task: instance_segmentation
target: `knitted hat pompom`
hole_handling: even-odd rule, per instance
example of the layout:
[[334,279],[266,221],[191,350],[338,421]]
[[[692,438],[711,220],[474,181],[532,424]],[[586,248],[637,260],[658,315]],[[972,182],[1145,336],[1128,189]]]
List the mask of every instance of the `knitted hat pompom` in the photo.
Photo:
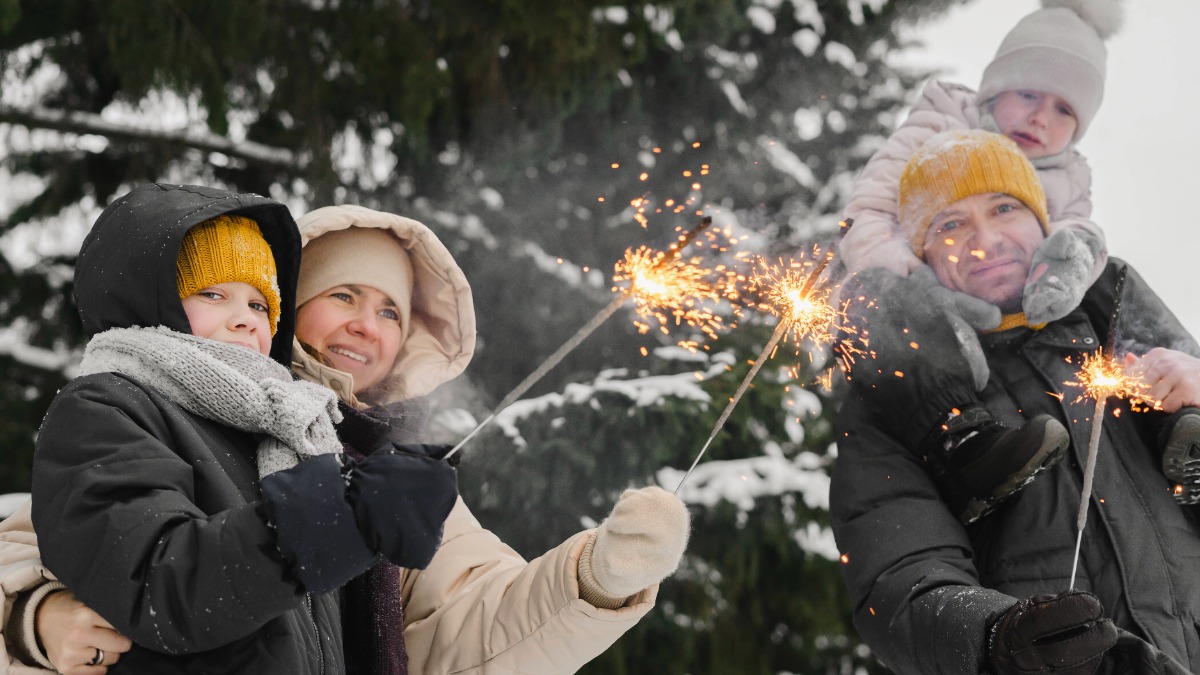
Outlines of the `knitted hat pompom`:
[[237,282],[245,283],[259,290],[266,300],[271,334],[275,333],[281,310],[281,299],[274,256],[256,221],[240,216],[222,215],[194,226],[186,234],[181,244],[177,260],[177,282],[179,297],[183,299],[203,289],[220,283]]
[[1069,9],[1079,16],[1082,20],[1093,28],[1102,40],[1106,40],[1116,34],[1122,26],[1124,18],[1124,11],[1122,5],[1116,0],[1043,0],[1042,4],[1046,9],[1059,7]]

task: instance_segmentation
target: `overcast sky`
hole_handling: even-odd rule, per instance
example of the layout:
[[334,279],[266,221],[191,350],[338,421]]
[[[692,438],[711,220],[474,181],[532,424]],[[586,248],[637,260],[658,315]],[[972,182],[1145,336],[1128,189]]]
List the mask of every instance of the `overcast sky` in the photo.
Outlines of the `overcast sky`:
[[[1196,32],[1200,26],[1200,0],[1125,0],[1125,26],[1109,43],[1108,75],[1104,99],[1096,119],[1079,146],[1093,170],[1093,220],[1105,230],[1110,253],[1132,262],[1195,336],[1200,334],[1200,175],[1200,54]],[[904,60],[946,69],[942,78],[977,88],[983,71],[1005,33],[1023,16],[1041,5],[1035,0],[976,0],[918,28],[918,35],[927,45]]]

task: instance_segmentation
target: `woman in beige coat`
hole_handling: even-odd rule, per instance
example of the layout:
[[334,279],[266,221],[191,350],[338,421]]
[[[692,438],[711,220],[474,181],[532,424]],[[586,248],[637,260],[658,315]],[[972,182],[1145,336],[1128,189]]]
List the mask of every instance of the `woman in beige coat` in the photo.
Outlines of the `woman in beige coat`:
[[[653,607],[658,581],[674,571],[686,543],[688,519],[685,507],[675,497],[657,488],[627,491],[599,529],[581,532],[529,563],[478,523],[461,498],[447,519],[440,548],[426,570],[398,569],[403,613],[403,641],[409,673],[571,673],[602,652]],[[405,440],[414,440],[425,415],[422,397],[463,371],[475,350],[475,320],[470,289],[460,267],[430,229],[414,220],[354,206],[320,208],[297,221],[305,242],[298,294],[297,336],[303,341],[294,351],[293,370],[305,379],[330,386],[351,407],[383,413]],[[0,525],[0,587],[4,592],[3,619],[5,631],[0,673],[45,673],[54,661],[73,674],[104,673],[104,667],[81,665],[98,649],[121,652],[124,638],[66,592],[41,565],[26,506]],[[61,630],[36,636],[35,629],[50,626]],[[343,624],[357,619],[343,611]]]

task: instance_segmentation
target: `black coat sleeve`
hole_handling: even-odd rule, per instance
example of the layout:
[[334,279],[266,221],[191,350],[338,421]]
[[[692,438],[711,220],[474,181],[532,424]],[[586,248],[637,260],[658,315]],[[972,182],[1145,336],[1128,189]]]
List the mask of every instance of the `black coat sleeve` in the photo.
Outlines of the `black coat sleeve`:
[[209,514],[198,507],[193,467],[175,450],[171,423],[140,386],[110,373],[77,378],[59,394],[45,417],[36,444],[33,487],[33,518],[45,563],[75,595],[141,646],[171,654],[202,652],[253,633],[271,619],[301,605],[304,599],[297,584],[285,578],[285,566],[275,550],[274,536],[255,502],[246,502]]
[[1017,599],[980,586],[967,533],[939,497],[938,491],[921,460],[872,423],[861,397],[852,390],[844,402],[838,421],[838,458],[831,484],[831,518],[836,542],[843,556],[842,572],[851,598],[856,629],[882,662],[900,675],[980,673],[986,654],[986,630]]

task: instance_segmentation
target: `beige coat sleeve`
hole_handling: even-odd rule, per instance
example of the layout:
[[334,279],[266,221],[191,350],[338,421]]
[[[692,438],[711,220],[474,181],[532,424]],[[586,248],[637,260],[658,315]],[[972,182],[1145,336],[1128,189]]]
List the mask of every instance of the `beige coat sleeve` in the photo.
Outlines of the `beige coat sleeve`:
[[42,564],[30,516],[30,502],[26,502],[17,512],[0,523],[0,588],[3,592],[3,640],[0,644],[0,675],[28,675],[52,673],[51,666],[39,649],[34,634],[34,620],[38,606],[47,593],[63,587]]
[[578,559],[592,532],[580,532],[542,556],[528,563],[492,533],[482,527],[460,499],[447,520],[442,545],[426,571],[404,570],[402,581],[406,625],[405,638],[411,675],[463,673],[494,674],[547,674],[572,673],[609,647],[653,607],[658,585],[642,591],[617,610],[598,609],[580,599],[577,575]]
[[1088,284],[1095,282],[1103,271],[1108,261],[1106,239],[1102,229],[1091,220],[1092,204],[1090,193],[1091,185],[1091,170],[1084,157],[1072,149],[1067,155],[1062,165],[1038,170],[1045,191],[1050,221],[1047,226],[1050,234],[1063,229],[1072,229],[1096,254]]
[[923,264],[912,251],[907,235],[901,232],[898,217],[899,181],[905,165],[915,152],[933,135],[947,130],[965,130],[979,125],[974,92],[965,87],[930,80],[907,118],[888,138],[883,147],[872,156],[857,179],[843,213],[854,221],[839,246],[839,253],[850,274],[872,268],[885,268],[904,275]]

